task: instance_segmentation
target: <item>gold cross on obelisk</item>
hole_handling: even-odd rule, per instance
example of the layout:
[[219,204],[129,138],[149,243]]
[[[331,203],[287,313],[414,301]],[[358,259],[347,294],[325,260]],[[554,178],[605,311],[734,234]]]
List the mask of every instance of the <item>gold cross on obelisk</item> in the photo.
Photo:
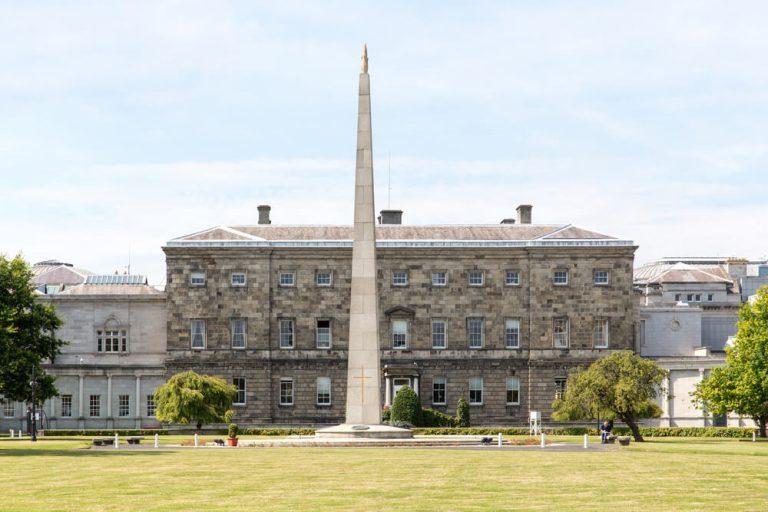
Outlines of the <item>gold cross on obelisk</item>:
[[361,403],[363,404],[365,403],[364,396],[364,389],[365,381],[366,379],[370,379],[372,377],[366,377],[364,373],[364,366],[360,365],[360,376],[355,376],[352,378],[360,380],[361,390]]

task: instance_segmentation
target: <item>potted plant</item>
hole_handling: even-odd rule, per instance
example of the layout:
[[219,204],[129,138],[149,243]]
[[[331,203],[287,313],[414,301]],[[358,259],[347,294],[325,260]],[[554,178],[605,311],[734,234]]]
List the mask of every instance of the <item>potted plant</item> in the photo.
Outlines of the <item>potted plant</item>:
[[227,446],[238,446],[238,438],[239,428],[237,424],[231,423],[228,427],[228,433]]

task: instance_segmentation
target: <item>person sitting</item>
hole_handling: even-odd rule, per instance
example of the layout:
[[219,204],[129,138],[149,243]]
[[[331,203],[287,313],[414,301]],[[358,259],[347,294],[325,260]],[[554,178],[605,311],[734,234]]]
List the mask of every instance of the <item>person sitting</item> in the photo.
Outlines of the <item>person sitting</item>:
[[606,444],[611,433],[612,429],[612,423],[607,420],[604,420],[600,427],[601,437],[601,444]]

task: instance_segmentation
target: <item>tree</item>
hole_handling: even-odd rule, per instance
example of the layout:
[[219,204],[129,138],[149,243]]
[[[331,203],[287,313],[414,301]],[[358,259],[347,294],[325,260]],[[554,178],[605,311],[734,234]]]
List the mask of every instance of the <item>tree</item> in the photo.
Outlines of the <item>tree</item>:
[[459,427],[470,427],[470,408],[468,403],[464,397],[461,397],[458,402],[457,407],[457,421]]
[[726,366],[714,368],[709,375],[698,384],[693,395],[699,407],[703,407],[715,414],[727,414],[731,412],[751,417],[758,426],[760,437],[766,437],[766,424],[768,420],[768,287],[762,287],[758,291],[754,299],[742,305],[739,314],[738,329],[733,346],[726,348]]
[[586,370],[578,369],[569,373],[564,397],[553,402],[554,413],[553,418],[560,421],[595,419],[619,419],[629,427],[635,440],[639,442],[643,441],[638,424],[639,419],[660,416],[661,410],[655,402],[655,398],[660,391],[666,372],[654,362],[643,358],[629,351],[621,351],[610,355],[591,364]]
[[231,409],[237,390],[235,386],[228,384],[222,379],[212,376],[196,374],[193,370],[173,375],[166,383],[157,388],[154,395],[156,404],[156,416],[158,420],[167,423],[188,424],[195,423],[197,432],[201,430],[203,424],[229,422],[234,413]]
[[397,393],[392,404],[390,415],[390,424],[397,426],[398,423],[407,423],[413,426],[419,426],[422,422],[422,409],[420,399],[413,389],[407,386],[403,386]]
[[32,377],[36,381],[35,392],[35,402],[39,404],[58,394],[54,384],[55,379],[44,372],[41,365],[42,361],[53,361],[55,357],[61,353],[61,349],[65,342],[56,337],[55,330],[62,325],[52,306],[39,303],[36,299],[30,268],[20,255],[10,260],[0,254],[0,394],[7,400],[32,402]]

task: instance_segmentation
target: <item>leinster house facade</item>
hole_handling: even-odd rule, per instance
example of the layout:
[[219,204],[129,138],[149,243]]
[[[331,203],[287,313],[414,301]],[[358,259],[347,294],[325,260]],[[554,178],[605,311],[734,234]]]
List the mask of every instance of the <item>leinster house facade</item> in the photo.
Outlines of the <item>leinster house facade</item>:
[[[568,225],[533,224],[531,205],[517,208],[517,218],[490,225],[404,225],[401,210],[382,210],[377,229],[377,266],[383,403],[388,406],[399,388],[409,386],[419,393],[423,405],[454,415],[458,398],[468,399],[474,424],[527,424],[530,411],[538,411],[549,421],[552,401],[563,391],[569,369],[591,362],[615,350],[635,350],[632,270],[635,248],[634,243]],[[352,238],[351,226],[283,226],[271,224],[269,206],[260,206],[258,225],[216,227],[169,241],[164,248],[167,266],[167,343],[166,376],[189,369],[222,377],[238,386],[237,419],[238,423],[287,425],[340,423],[344,421]]]

